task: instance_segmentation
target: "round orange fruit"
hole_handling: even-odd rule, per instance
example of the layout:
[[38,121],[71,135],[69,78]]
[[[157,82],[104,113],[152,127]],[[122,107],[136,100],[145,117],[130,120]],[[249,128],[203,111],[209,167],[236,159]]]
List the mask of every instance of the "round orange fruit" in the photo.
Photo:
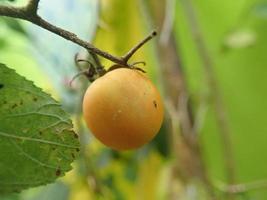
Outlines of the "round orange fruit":
[[149,142],[158,132],[161,126],[163,119],[163,104],[159,92],[151,81],[141,72],[137,70],[125,68],[120,68],[111,71],[94,81],[88,88],[84,96],[83,103],[83,113],[85,121],[88,127],[97,139],[107,146],[117,150],[128,150],[137,148]]

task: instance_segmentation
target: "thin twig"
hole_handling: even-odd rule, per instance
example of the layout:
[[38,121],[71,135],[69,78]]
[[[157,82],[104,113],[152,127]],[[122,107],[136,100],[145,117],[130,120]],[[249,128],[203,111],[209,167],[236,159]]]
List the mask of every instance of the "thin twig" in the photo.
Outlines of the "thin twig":
[[173,28],[174,21],[175,15],[175,8],[176,0],[166,0],[165,13],[164,21],[163,23],[161,32],[159,41],[161,45],[166,45],[171,36],[171,35]]
[[48,22],[39,16],[37,12],[39,0],[30,0],[26,6],[22,7],[7,6],[1,5],[0,8],[0,16],[4,16],[14,18],[16,18],[28,21],[36,25],[53,33],[82,47],[83,47],[94,54],[101,56],[113,62],[126,67],[132,67],[128,63],[128,61],[133,54],[142,46],[156,35],[156,31],[154,31],[147,37],[142,41],[136,45],[136,46],[123,56],[121,57],[114,56],[94,46],[90,43],[81,39],[73,33],[56,26]]
[[157,33],[155,30],[153,31],[143,40],[135,46],[127,53],[126,54],[126,55],[121,58],[126,62],[130,59],[135,52],[147,42],[153,38],[157,35]]
[[40,0],[29,0],[27,7],[27,10],[32,13],[37,14],[38,7]]
[[99,57],[93,52],[88,51],[88,52],[92,57],[96,65],[96,71],[99,75],[103,75],[106,71],[100,61]]
[[223,143],[223,147],[225,160],[225,165],[227,173],[228,182],[231,184],[235,182],[235,178],[234,161],[233,155],[232,144],[230,134],[230,129],[226,117],[224,105],[222,100],[222,96],[220,92],[213,68],[214,68],[212,59],[208,51],[201,32],[193,6],[191,0],[181,0],[184,7],[185,12],[187,16],[191,31],[195,41],[199,55],[201,58],[205,72],[205,73],[211,93],[211,97],[215,105],[216,116],[218,125],[220,129],[221,137]]

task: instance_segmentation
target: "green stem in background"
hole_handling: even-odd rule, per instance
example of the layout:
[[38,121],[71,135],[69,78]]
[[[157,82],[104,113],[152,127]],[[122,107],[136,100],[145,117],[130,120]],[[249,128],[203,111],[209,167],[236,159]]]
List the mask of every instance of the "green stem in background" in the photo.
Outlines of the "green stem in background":
[[166,45],[170,39],[171,34],[172,34],[174,22],[175,20],[175,10],[176,0],[166,0],[165,7],[165,14],[163,23],[159,40],[159,43],[162,45]]
[[[160,26],[162,28],[160,41],[155,46],[155,56],[160,64],[161,75],[164,80],[165,100],[165,104],[169,119],[167,124],[171,149],[171,155],[175,160],[172,166],[171,175],[169,182],[170,187],[167,199],[177,199],[179,195],[176,191],[171,189],[177,180],[182,181],[187,187],[189,182],[193,180],[197,177],[203,184],[207,192],[207,199],[215,199],[215,195],[213,186],[207,174],[207,169],[205,165],[200,147],[200,142],[196,136],[193,126],[194,122],[192,115],[190,102],[188,100],[188,90],[186,82],[186,77],[183,71],[183,64],[179,47],[179,38],[176,38],[173,31],[173,19],[175,11],[169,9],[175,9],[175,0],[167,0],[156,3],[153,1],[139,0],[141,10],[145,17],[148,27]],[[157,6],[153,11],[153,2]],[[158,9],[160,9],[164,12],[164,15],[161,14]],[[164,19],[159,16],[165,16]]]
[[221,183],[216,184],[217,188],[223,192],[225,193],[232,194],[237,194],[244,193],[248,192],[252,190],[265,189],[267,188],[267,180],[259,180],[257,181],[256,181],[248,183],[244,183],[232,185],[228,185]]
[[192,35],[194,40],[200,57],[202,61],[202,63],[207,80],[208,87],[211,93],[211,97],[215,107],[216,118],[220,131],[220,135],[223,143],[223,147],[228,183],[233,184],[235,181],[235,168],[234,163],[233,150],[231,138],[231,133],[229,125],[227,121],[222,95],[219,88],[214,71],[214,65],[213,60],[208,51],[208,49],[205,43],[204,38],[199,25],[194,8],[193,7],[191,0],[181,0],[182,6],[183,4],[184,11],[188,20]]

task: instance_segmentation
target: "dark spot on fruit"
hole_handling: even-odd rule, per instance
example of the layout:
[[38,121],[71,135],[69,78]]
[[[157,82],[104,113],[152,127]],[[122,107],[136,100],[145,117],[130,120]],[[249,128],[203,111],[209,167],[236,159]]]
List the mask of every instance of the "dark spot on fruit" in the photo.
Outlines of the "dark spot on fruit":
[[56,176],[60,176],[61,175],[61,171],[62,170],[58,169],[56,171]]
[[13,104],[11,108],[13,109],[17,107],[18,106],[15,102],[15,104]]
[[37,97],[34,97],[33,100],[34,101],[36,102],[38,100]]
[[78,148],[76,148],[76,151],[79,152],[81,150]]
[[157,103],[154,99],[153,104],[156,109],[157,107]]
[[1,90],[4,86],[5,85],[0,83],[0,88]]

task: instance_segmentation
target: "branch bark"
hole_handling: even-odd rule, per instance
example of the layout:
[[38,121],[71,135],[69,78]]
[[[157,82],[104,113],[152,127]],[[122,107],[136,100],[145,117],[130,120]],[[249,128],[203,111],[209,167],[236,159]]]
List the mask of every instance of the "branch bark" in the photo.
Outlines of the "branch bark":
[[132,68],[132,64],[128,64],[128,61],[130,58],[141,46],[154,37],[156,32],[154,31],[143,40],[134,47],[127,53],[123,57],[118,57],[110,54],[96,47],[90,43],[81,39],[75,34],[54,25],[48,22],[41,17],[37,14],[38,6],[40,0],[30,0],[27,5],[23,7],[5,6],[4,5],[0,6],[0,16],[4,16],[8,17],[21,19],[32,23],[57,35],[78,45],[86,49],[93,54],[98,55],[115,63],[121,65]]
[[[201,150],[200,141],[198,139],[193,127],[194,123],[190,102],[188,101],[189,97],[185,74],[183,70],[184,64],[181,56],[179,38],[176,38],[170,22],[174,20],[169,18],[175,16],[173,15],[166,17],[165,14],[169,15],[175,7],[175,0],[167,1],[170,5],[165,8],[165,12],[164,14],[165,1],[156,2],[152,0],[148,1],[143,0],[139,0],[142,11],[149,27],[169,27],[162,33],[167,34],[161,40],[156,43],[155,50],[156,57],[160,66],[161,74],[164,84],[163,84],[165,95],[165,104],[170,120],[167,121],[171,152],[171,157],[175,157],[175,161],[172,166],[171,176],[169,184],[171,186],[176,179],[180,180],[186,187],[188,183],[197,177],[205,186],[207,193],[207,199],[216,199],[216,195],[212,184],[209,179]],[[168,199],[176,199],[180,194],[176,193],[177,191],[169,189]],[[168,25],[164,25],[163,23],[168,23]]]

